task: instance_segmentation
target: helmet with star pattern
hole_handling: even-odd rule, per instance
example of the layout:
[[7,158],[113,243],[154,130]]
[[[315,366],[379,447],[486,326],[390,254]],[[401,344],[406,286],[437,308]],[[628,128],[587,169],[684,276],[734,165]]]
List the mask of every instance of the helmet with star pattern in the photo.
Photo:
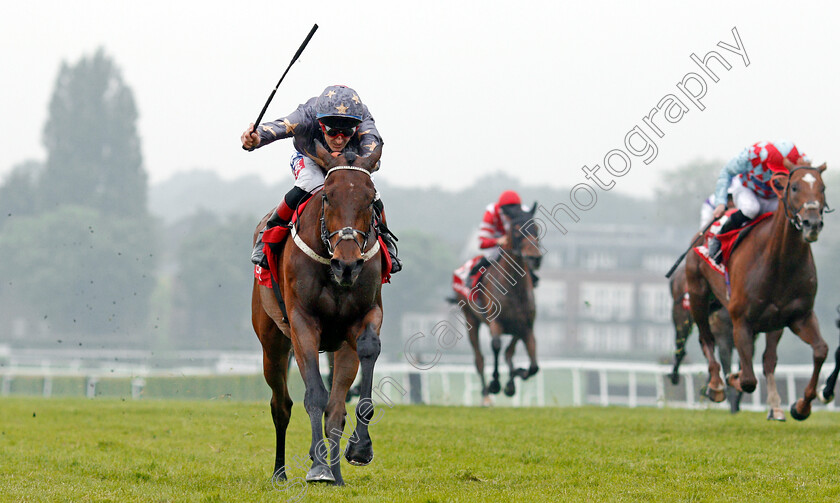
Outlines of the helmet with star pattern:
[[334,85],[326,88],[316,100],[314,107],[317,119],[330,127],[354,127],[362,121],[363,115],[363,107],[362,102],[357,93],[351,88],[341,85]]

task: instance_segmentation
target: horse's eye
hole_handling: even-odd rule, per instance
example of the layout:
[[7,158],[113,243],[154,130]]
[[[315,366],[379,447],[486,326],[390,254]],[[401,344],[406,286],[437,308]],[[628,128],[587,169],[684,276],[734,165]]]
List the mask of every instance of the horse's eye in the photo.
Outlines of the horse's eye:
[[793,184],[791,188],[792,192],[796,192],[798,191],[798,187],[797,184]]

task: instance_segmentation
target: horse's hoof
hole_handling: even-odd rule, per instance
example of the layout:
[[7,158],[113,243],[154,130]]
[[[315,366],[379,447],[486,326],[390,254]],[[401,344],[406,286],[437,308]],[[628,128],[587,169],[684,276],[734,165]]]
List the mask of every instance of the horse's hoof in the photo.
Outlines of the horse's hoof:
[[509,397],[511,397],[515,394],[516,390],[515,384],[513,380],[511,379],[506,385],[504,391],[505,395]]
[[680,381],[680,376],[678,372],[672,372],[669,376],[672,385],[678,385]]
[[484,396],[482,402],[482,407],[490,407],[494,404],[493,403],[492,399],[488,396]]
[[528,372],[526,378],[525,376],[525,380],[539,372],[539,366],[537,365],[531,365],[533,366],[529,366]]
[[527,370],[523,368],[518,368],[513,372],[512,376],[516,376],[519,377],[524,380],[528,379],[529,375],[528,370]]
[[800,414],[797,409],[797,404],[802,400],[800,399],[792,404],[791,409],[791,415],[795,420],[800,421],[804,421],[809,417],[810,413],[810,408],[806,414]]
[[371,442],[365,442],[365,445],[361,445],[357,442],[351,442],[345,452],[345,458],[351,465],[358,466],[364,466],[370,464],[374,456]]
[[736,372],[731,374],[727,377],[727,384],[733,387],[739,392],[743,392],[740,382],[740,372]]
[[496,379],[495,379],[489,383],[488,389],[489,393],[494,394],[498,394],[501,390],[501,386],[500,382]]
[[316,465],[311,468],[307,474],[305,480],[308,482],[328,482],[332,483],[335,482],[335,478],[332,473],[330,469],[325,465]]
[[822,403],[826,404],[830,403],[833,399],[834,397],[833,393],[831,393],[827,395],[824,394],[824,389],[820,389],[817,393],[818,398]]
[[783,422],[787,420],[782,409],[778,408],[771,408],[768,413],[767,420],[770,421],[776,421]]
[[725,390],[723,388],[717,389],[713,389],[710,385],[706,390],[706,394],[709,399],[716,403],[724,402],[726,396]]

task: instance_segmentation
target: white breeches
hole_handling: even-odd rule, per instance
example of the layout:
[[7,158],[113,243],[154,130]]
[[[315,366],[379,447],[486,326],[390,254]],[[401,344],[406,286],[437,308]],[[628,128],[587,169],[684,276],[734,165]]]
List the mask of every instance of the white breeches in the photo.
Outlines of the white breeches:
[[757,216],[766,212],[775,211],[778,205],[778,199],[775,197],[768,199],[761,198],[750,189],[742,185],[739,177],[737,186],[733,184],[732,189],[732,194],[735,207],[739,209],[748,218],[753,219]]

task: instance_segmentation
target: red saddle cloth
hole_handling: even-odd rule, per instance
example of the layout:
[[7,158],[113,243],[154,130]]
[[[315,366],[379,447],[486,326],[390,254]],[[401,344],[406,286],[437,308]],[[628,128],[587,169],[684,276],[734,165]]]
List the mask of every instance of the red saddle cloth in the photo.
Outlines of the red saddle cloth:
[[[281,245],[289,233],[287,228],[280,226],[265,230],[263,234],[264,252],[269,264],[275,263],[275,254],[271,245]],[[392,262],[386,246],[381,236],[377,235],[378,240],[381,248],[380,256],[382,257],[382,283],[390,283],[390,273]],[[271,288],[272,286],[272,275],[279,284],[279,279],[275,271],[270,271],[255,264],[254,275],[259,284]],[[300,214],[302,214],[311,197],[298,206],[291,219],[290,225],[294,225]]]
[[477,262],[483,258],[483,255],[478,255],[466,261],[461,267],[460,267],[453,272],[452,287],[454,291],[463,295],[468,299],[473,300],[476,292],[473,290],[481,278],[484,272],[480,270],[471,277],[468,277],[469,273]]
[[[740,228],[720,234],[714,233],[721,227],[718,222],[712,225],[705,235],[703,244],[694,248],[694,250],[700,257],[721,274],[725,274],[727,265],[732,254],[738,243],[738,237],[741,232],[772,216],[775,212],[767,212],[757,217],[749,222],[744,226]],[[722,257],[721,264],[716,264],[708,255],[708,242],[712,237],[716,237],[720,241]],[[733,209],[727,213],[730,214],[738,210]]]

